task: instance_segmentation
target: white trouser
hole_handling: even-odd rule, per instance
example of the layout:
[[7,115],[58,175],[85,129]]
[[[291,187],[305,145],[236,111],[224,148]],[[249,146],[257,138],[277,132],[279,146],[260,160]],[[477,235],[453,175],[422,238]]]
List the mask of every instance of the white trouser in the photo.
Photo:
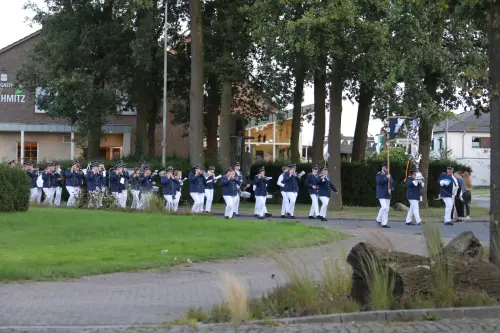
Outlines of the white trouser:
[[38,204],[41,204],[41,200],[43,191],[43,188],[39,187],[37,187],[37,191],[38,191],[36,200]]
[[328,204],[330,199],[329,197],[321,196],[320,195],[319,200],[320,200],[322,204],[320,210],[319,215],[323,217],[324,218],[326,218],[326,214],[328,206]]
[[166,203],[165,207],[166,211],[172,211],[174,207],[174,202],[173,195],[164,195],[164,196]]
[[390,205],[390,199],[379,199],[379,204],[380,202],[381,207],[377,216],[376,221],[381,223],[381,225],[387,225],[388,221],[388,217]]
[[43,191],[45,195],[44,204],[52,205],[53,204],[54,190],[56,189],[52,188],[43,188]]
[[117,203],[119,208],[126,208],[127,194],[127,190],[123,190],[120,192],[112,192],[112,195],[117,199]]
[[445,197],[447,198],[442,198],[442,199],[445,204],[445,211],[444,222],[451,222],[451,214],[453,209],[453,205],[454,203],[453,198],[449,197]]
[[204,198],[204,193],[191,192],[190,194],[194,202],[192,208],[192,213],[201,213],[203,212]]
[[99,190],[97,189],[94,191],[90,191],[89,189],[89,202],[88,207],[91,208],[98,208],[99,206]]
[[213,201],[214,193],[214,189],[205,189],[205,199],[206,197],[205,210],[207,212],[211,212],[211,208]]
[[233,210],[236,215],[239,215],[240,196],[241,193],[238,193],[238,195],[234,197],[234,208]]
[[283,216],[287,213],[289,202],[288,196],[287,196],[286,192],[281,191],[282,199],[282,203],[281,216]]
[[175,198],[173,200],[173,211],[176,212],[177,212],[181,196],[181,192],[179,191],[177,192],[176,193]]
[[30,197],[30,203],[34,203],[37,202],[38,194],[38,189],[36,186],[35,188],[31,188]]
[[233,216],[234,211],[235,199],[238,196],[223,196],[224,199],[226,203],[225,213],[224,216],[230,218],[234,217]]
[[292,216],[294,216],[294,212],[296,201],[298,194],[297,192],[285,192],[289,200],[289,203],[287,208],[287,212]]
[[267,196],[256,196],[255,199],[256,199],[255,206],[255,215],[262,217],[267,213],[266,204],[266,202]]
[[71,186],[67,186],[66,189],[68,191],[69,197],[67,202],[67,206],[69,207],[73,207],[75,204],[76,198],[75,200],[76,189],[78,189],[78,187]]
[[311,199],[312,201],[311,208],[309,214],[309,216],[313,216],[315,217],[319,215],[319,210],[318,195],[314,194],[310,194]]
[[140,198],[138,209],[143,210],[148,209],[151,201],[152,195],[152,193],[150,192],[142,192],[141,195],[141,200]]
[[412,222],[412,218],[414,215],[416,223],[419,224],[421,223],[421,220],[419,212],[419,200],[409,200],[410,205],[406,220],[407,225],[408,224]]
[[99,193],[98,206],[101,207],[103,206],[103,202],[104,196],[106,192],[106,186],[101,186],[99,190],[100,190]]
[[54,193],[54,205],[56,206],[60,206],[62,194],[62,187],[56,187]]
[[131,209],[137,209],[139,208],[140,200],[140,190],[136,190],[135,189],[131,190],[131,191],[133,198],[133,200],[131,205]]

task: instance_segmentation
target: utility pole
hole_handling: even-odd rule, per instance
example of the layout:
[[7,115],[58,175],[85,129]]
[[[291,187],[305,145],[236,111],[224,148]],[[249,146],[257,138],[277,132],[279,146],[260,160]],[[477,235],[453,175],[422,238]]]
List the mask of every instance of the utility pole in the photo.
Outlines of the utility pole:
[[168,43],[168,0],[165,0],[165,8],[164,31],[164,77],[163,100],[163,131],[162,146],[162,164],[165,169],[166,165],[166,151],[167,145],[166,147],[167,133],[167,104],[168,106],[167,97],[167,68],[168,63],[167,61],[168,55],[168,51],[167,47]]

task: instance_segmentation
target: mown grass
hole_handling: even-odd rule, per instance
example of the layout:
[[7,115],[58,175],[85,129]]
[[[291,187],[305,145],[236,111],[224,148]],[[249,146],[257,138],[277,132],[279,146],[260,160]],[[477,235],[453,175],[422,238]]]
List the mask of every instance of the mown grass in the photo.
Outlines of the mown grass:
[[345,238],[344,234],[322,228],[312,227],[294,223],[276,223],[236,220],[227,220],[204,216],[180,216],[151,213],[135,213],[53,208],[31,208],[28,212],[0,214],[0,260],[1,264],[0,281],[37,280],[47,280],[79,277],[88,275],[169,267],[174,265],[188,262],[203,261],[260,254],[263,249],[281,250],[292,247],[309,246],[326,243]]

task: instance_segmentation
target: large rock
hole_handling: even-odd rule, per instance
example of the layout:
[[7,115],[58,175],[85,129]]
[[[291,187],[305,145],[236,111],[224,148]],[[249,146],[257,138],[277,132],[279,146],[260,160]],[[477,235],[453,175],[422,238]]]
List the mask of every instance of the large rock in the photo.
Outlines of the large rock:
[[[347,261],[353,269],[351,297],[362,305],[364,309],[370,309],[369,291],[367,281],[374,271],[384,269],[388,271],[390,278],[390,283],[394,283],[394,295],[396,299],[404,296],[409,297],[431,294],[433,288],[431,278],[431,260],[427,257],[409,254],[402,252],[385,250],[362,242],[353,247],[348,255]],[[442,251],[440,258],[453,269],[455,276],[455,286],[458,294],[474,291],[486,292],[493,299],[500,300],[500,269],[494,265],[482,260],[483,250],[481,244],[472,232],[464,232],[450,242]]]
[[397,203],[393,206],[394,210],[399,211],[403,211],[408,212],[410,208],[405,205],[401,203]]

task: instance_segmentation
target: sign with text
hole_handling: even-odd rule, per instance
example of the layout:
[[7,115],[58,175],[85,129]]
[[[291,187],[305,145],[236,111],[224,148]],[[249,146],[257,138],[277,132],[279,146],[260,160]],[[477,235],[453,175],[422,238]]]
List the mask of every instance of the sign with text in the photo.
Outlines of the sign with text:
[[[14,87],[14,83],[8,82],[8,76],[5,72],[0,74],[0,103],[25,103],[26,99],[26,95],[24,95],[21,87]],[[16,90],[7,92],[3,89],[14,89]]]

